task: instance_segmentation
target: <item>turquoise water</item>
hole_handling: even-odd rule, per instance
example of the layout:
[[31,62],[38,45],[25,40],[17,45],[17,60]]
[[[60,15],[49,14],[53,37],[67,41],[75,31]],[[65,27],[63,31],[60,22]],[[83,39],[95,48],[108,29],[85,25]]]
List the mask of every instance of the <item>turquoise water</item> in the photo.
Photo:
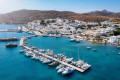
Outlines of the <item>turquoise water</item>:
[[15,28],[26,25],[24,24],[0,24],[0,30],[5,30]]
[[[69,42],[69,38],[61,37],[62,38],[48,37],[44,37],[38,36],[40,37],[34,37],[30,39],[27,39],[27,40],[29,44],[27,45],[37,46],[38,48],[47,49],[52,49],[54,50],[54,54],[61,53],[65,54],[68,57],[68,58],[73,56],[74,60],[77,60],[78,58],[78,45],[80,54],[79,55],[80,59],[81,59],[87,62],[92,65],[92,67],[84,73],[81,73],[76,71],[72,74],[68,76],[62,76],[61,74],[57,74],[55,67],[50,67],[46,65],[39,62],[40,61],[32,60],[31,58],[24,56],[24,54],[19,53],[20,47],[14,48],[10,48],[10,49],[5,47],[6,44],[10,42],[0,42],[0,80],[120,80],[120,57],[118,54],[120,51],[120,49],[117,49],[117,47],[113,45],[105,44],[107,45],[101,44],[93,44],[89,42],[83,41],[82,41],[79,43],[73,42]],[[19,38],[23,36],[28,36],[29,34],[22,32],[24,33],[20,33],[12,32],[14,33],[8,32],[7,31],[6,36],[16,36]],[[0,37],[4,37],[4,35],[2,35],[6,33],[1,32],[3,33],[0,33]],[[92,49],[88,50],[88,49],[85,48],[89,45]],[[92,50],[93,49],[97,49],[97,52],[93,52]],[[19,44],[19,41],[14,41],[18,44]],[[65,49],[65,53],[64,52]]]

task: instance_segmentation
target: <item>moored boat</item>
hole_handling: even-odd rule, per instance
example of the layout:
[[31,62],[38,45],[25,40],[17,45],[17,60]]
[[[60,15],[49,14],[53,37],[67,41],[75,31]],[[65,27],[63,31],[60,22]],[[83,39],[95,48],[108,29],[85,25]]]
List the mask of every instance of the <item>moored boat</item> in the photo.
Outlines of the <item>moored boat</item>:
[[10,47],[8,48],[13,47],[17,47],[17,45],[18,44],[14,43],[11,42],[7,44],[6,47]]
[[66,69],[62,72],[63,77],[65,75],[71,74],[74,70],[75,69],[67,67],[68,68],[64,68]]

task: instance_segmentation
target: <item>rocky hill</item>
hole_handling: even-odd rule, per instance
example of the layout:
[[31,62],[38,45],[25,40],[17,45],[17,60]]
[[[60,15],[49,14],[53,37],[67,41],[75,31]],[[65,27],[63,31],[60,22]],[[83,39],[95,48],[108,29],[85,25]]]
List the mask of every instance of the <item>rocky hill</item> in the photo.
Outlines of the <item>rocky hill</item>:
[[[104,13],[104,12],[107,12],[105,11],[104,10],[102,14],[101,12],[97,12],[87,13],[81,14],[68,11],[57,11],[51,10],[47,11],[35,10],[28,10],[22,9],[24,10],[20,10],[4,14],[1,14],[0,17],[0,23],[27,23],[34,20],[47,19],[52,18],[56,18],[58,17],[64,19],[71,19],[75,20],[90,21],[99,21],[108,20],[112,17],[116,17],[119,21],[119,18],[117,18],[118,17],[120,17],[119,15],[120,15],[119,13],[114,13],[110,12],[108,15],[108,13]],[[105,14],[103,16],[103,13]],[[113,13],[114,15],[114,16],[112,15]]]

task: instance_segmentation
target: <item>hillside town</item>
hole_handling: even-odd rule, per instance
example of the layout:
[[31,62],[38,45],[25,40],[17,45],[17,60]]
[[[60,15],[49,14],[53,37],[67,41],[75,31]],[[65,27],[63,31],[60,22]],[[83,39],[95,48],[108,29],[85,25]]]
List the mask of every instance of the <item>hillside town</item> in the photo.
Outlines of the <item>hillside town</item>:
[[57,38],[62,36],[69,37],[71,42],[76,41],[76,42],[80,42],[82,40],[91,41],[89,42],[98,43],[108,43],[113,44],[119,46],[120,44],[120,24],[116,24],[110,21],[109,19],[109,21],[105,21],[99,22],[101,21],[95,22],[87,22],[76,20],[70,20],[57,18],[55,19],[51,19],[39,20],[35,20],[31,22],[29,22],[26,26],[20,27],[18,29],[26,32],[32,34],[41,35],[45,37],[50,36],[55,36]]

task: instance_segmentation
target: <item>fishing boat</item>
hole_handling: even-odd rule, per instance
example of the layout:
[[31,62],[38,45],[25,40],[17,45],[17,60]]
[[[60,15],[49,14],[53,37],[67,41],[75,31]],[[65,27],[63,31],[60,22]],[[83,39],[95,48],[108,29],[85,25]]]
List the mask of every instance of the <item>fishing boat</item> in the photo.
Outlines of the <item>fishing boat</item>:
[[65,69],[62,73],[63,76],[70,74],[75,70],[72,68],[67,67],[66,69],[65,67]]
[[11,42],[7,44],[6,47],[10,47],[9,48],[13,47],[17,47],[17,45],[18,44],[14,43]]

